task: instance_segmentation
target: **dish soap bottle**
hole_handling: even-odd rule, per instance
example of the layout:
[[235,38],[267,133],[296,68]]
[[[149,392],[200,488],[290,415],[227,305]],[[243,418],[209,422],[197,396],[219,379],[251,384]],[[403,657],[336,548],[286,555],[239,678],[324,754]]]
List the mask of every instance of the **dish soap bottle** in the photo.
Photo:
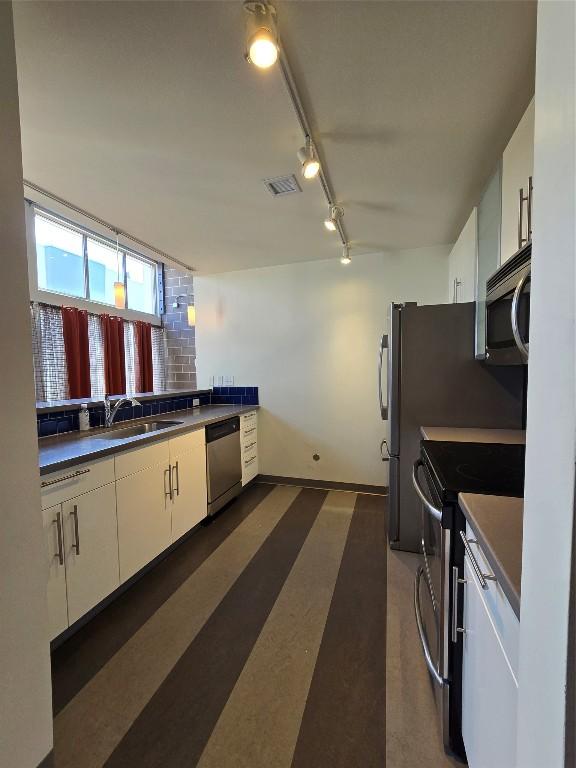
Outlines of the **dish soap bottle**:
[[90,429],[90,422],[88,408],[88,404],[81,404],[80,408],[79,417],[79,427],[80,431],[86,431]]

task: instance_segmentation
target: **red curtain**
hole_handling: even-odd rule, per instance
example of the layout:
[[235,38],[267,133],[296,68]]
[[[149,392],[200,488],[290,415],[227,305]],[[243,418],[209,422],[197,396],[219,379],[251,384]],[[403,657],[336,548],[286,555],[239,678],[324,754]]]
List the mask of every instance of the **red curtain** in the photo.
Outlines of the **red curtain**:
[[86,311],[71,307],[62,307],[63,334],[69,386],[69,395],[70,399],[91,398],[91,393],[88,326],[88,315]]
[[120,317],[103,314],[100,316],[104,347],[104,360],[106,393],[111,395],[126,394],[126,381],[124,335],[124,321]]
[[152,350],[151,324],[143,321],[134,321],[136,356],[136,391],[140,393],[153,392],[153,373]]

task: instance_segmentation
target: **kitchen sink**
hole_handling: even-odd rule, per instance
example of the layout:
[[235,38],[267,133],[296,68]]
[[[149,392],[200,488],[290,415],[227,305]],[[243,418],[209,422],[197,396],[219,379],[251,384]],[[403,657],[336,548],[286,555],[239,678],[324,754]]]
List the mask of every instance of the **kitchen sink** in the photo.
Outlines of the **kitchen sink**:
[[105,432],[94,437],[94,439],[111,440],[121,440],[132,437],[149,434],[161,430],[183,424],[182,421],[163,420],[144,423],[127,427],[111,427]]

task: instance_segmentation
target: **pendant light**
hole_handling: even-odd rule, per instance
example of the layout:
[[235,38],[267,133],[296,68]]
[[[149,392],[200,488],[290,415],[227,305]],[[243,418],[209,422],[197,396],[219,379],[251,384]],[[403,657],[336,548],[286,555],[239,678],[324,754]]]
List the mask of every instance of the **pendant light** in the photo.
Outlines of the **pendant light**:
[[247,61],[262,69],[269,69],[278,59],[278,39],[275,20],[276,10],[270,3],[253,0],[246,0],[243,7],[247,14],[247,36],[245,57]]
[[343,246],[343,250],[342,255],[340,260],[342,265],[347,265],[351,263],[351,259],[349,251],[349,246],[350,245],[346,244]]
[[338,227],[339,220],[343,217],[344,213],[343,208],[337,205],[332,205],[330,208],[329,217],[324,220],[324,224],[325,228],[329,231],[336,231]]
[[120,269],[119,246],[118,232],[116,232],[116,247],[117,269],[117,280],[114,284],[114,295],[115,307],[119,309],[124,309],[126,305],[126,297],[125,284],[120,279]]
[[301,170],[302,174],[305,179],[312,179],[316,177],[320,169],[320,164],[317,158],[310,136],[306,136],[306,145],[298,150],[297,156],[301,164]]

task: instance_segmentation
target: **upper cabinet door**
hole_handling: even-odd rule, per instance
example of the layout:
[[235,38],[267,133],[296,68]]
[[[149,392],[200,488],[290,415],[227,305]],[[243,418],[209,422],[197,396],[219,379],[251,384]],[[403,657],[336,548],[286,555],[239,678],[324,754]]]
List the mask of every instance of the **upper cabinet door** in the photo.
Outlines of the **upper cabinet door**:
[[473,302],[475,298],[475,291],[477,248],[477,209],[474,208],[449,256],[449,275],[448,298],[449,302],[458,303]]
[[[502,173],[502,216],[501,239],[501,264],[510,258],[519,248],[519,221],[520,209],[519,190],[524,189],[524,195],[528,195],[529,177],[533,176],[534,136],[534,119],[535,111],[533,99],[519,123],[503,154]],[[525,201],[523,213],[523,238],[527,237],[528,218],[527,213],[527,204]]]
[[478,218],[477,227],[478,235],[476,285],[476,327],[475,342],[476,358],[485,359],[486,325],[486,280],[500,267],[501,211],[501,181],[502,165],[500,161],[497,168],[483,191],[478,207]]

